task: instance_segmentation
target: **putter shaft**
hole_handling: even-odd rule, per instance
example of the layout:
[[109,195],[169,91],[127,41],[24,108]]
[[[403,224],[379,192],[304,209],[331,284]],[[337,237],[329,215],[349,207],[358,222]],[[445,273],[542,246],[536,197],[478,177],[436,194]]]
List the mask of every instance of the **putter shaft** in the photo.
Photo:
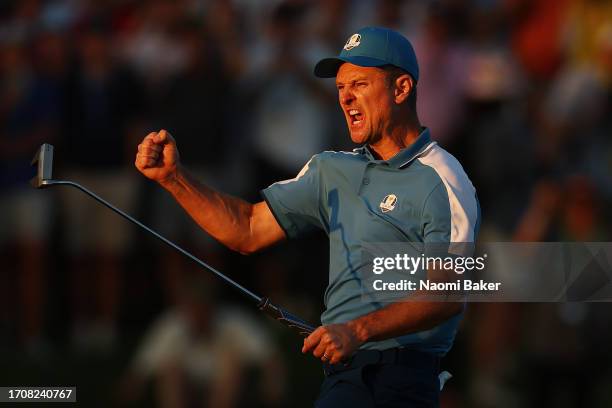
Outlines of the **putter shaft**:
[[189,258],[201,266],[213,273],[218,277],[237,289],[250,298],[259,304],[263,298],[255,294],[203,261],[184,249],[147,226],[123,211],[113,205],[85,187],[75,182],[64,180],[43,180],[42,184],[47,186],[56,185],[66,185],[74,187],[85,193],[111,210],[126,219],[153,235],[160,240]]
[[102,198],[93,192],[81,185],[75,182],[66,180],[53,180],[52,175],[53,153],[53,146],[49,144],[45,143],[40,148],[32,161],[32,165],[36,165],[38,170],[36,176],[31,180],[31,184],[36,188],[43,188],[56,185],[63,185],[75,187],[117,214],[126,219],[157,238],[193,261],[200,266],[211,272],[226,283],[239,291],[244,295],[256,302],[257,306],[260,310],[283,324],[296,331],[301,335],[305,337],[314,331],[314,327],[283,309],[271,303],[268,298],[259,296],[244,287],[176,244]]

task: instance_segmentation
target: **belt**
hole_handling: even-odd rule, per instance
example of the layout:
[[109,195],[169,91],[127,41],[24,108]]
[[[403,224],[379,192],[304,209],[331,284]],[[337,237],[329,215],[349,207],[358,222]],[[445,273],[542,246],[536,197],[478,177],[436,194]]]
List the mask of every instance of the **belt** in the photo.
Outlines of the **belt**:
[[437,354],[423,352],[399,347],[383,350],[358,350],[348,361],[335,364],[323,363],[323,369],[326,376],[368,365],[383,364],[405,364],[414,367],[431,368],[437,375],[440,365],[440,358]]

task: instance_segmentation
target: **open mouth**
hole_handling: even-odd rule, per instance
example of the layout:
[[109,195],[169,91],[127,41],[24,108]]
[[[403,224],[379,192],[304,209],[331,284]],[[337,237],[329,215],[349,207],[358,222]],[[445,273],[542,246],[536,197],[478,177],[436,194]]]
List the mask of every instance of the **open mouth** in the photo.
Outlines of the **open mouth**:
[[349,121],[351,125],[358,125],[362,123],[363,119],[363,115],[359,110],[355,109],[350,109],[348,112],[349,117]]

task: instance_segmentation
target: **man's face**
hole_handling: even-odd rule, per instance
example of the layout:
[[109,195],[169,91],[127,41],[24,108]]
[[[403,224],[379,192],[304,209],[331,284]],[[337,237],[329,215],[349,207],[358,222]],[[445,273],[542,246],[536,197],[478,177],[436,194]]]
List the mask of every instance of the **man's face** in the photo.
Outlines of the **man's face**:
[[336,78],[336,84],[338,91],[340,105],[344,113],[352,141],[358,144],[366,143],[373,144],[379,141],[385,130],[390,124],[393,105],[393,90],[389,87],[385,72],[381,69],[373,67],[363,67],[354,65],[350,63],[345,63],[340,66]]

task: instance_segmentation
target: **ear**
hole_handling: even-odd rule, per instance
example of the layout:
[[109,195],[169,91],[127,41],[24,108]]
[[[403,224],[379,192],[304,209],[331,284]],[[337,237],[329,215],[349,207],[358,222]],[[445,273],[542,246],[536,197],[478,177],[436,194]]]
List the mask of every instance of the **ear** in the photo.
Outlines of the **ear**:
[[412,79],[410,75],[405,74],[398,77],[395,81],[394,85],[394,89],[395,103],[399,104],[403,103],[409,96],[413,88],[414,84]]

